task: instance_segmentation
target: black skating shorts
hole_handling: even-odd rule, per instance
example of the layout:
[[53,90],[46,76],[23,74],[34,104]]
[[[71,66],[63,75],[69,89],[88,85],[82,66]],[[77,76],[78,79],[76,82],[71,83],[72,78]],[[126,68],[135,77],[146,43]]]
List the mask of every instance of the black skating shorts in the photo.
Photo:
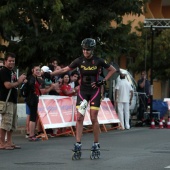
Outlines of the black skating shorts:
[[77,98],[76,108],[78,108],[80,106],[80,102],[84,100],[83,99],[87,100],[88,103],[90,103],[90,109],[97,110],[99,110],[101,101],[101,90],[100,88],[92,89],[81,89],[81,87],[78,93]]

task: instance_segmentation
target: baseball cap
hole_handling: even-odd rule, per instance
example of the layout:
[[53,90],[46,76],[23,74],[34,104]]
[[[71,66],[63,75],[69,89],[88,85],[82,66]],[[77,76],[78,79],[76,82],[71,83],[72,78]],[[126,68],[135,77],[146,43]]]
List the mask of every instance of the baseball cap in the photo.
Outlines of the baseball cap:
[[124,70],[122,70],[121,69],[120,74],[126,75],[128,73]]
[[48,66],[44,66],[40,69],[44,72],[52,72],[49,68]]

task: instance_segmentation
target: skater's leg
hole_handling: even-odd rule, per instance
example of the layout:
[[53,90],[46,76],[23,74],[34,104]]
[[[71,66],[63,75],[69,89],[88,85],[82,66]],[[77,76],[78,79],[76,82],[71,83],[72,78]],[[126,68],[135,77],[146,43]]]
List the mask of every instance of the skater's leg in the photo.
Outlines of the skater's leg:
[[97,143],[98,143],[99,139],[99,125],[97,117],[98,113],[98,110],[92,110],[91,108],[90,112],[90,116],[92,124],[94,137],[94,142]]
[[77,111],[77,115],[76,130],[76,144],[75,142],[74,147],[72,151],[73,151],[72,160],[76,160],[81,158],[81,146],[82,148],[81,140],[83,128],[83,124],[84,116],[78,112]]
[[77,111],[77,116],[76,129],[76,142],[81,142],[81,140],[83,129],[83,124],[84,116],[78,112]]

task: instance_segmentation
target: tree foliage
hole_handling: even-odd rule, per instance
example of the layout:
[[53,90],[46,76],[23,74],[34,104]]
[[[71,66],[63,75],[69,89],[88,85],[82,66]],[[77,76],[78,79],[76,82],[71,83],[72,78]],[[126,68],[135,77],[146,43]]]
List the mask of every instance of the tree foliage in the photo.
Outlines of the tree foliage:
[[[17,63],[19,67],[23,67],[32,63],[33,62],[48,62],[49,57],[57,57],[59,61],[68,64],[73,59],[82,54],[81,53],[80,43],[83,39],[89,37],[93,38],[97,40],[97,53],[103,57],[110,56],[110,60],[114,60],[120,52],[120,49],[126,45],[130,30],[130,24],[126,25],[122,25],[122,17],[126,14],[131,14],[138,15],[142,14],[142,8],[147,0],[129,0],[131,1],[123,0],[47,0],[0,0],[0,34],[3,39],[9,42],[9,46],[0,46],[0,51],[11,51],[16,53],[18,57]],[[113,19],[118,25],[116,28],[110,26]],[[18,41],[11,39],[18,37]]]
[[151,59],[151,38],[152,34],[150,28],[144,28],[142,23],[140,23],[138,28],[137,26],[136,29],[141,32],[141,35],[131,34],[130,37],[128,55],[134,58],[134,62],[129,65],[129,69],[130,69],[134,72],[138,72],[138,73],[143,70],[147,70],[146,71],[150,70],[151,66],[151,61],[152,63],[153,75],[153,79],[154,78],[161,80],[165,80],[169,79],[170,75],[170,67],[169,69],[170,61],[170,30],[168,29],[163,29],[155,28],[155,30],[153,33],[153,60],[152,62]]

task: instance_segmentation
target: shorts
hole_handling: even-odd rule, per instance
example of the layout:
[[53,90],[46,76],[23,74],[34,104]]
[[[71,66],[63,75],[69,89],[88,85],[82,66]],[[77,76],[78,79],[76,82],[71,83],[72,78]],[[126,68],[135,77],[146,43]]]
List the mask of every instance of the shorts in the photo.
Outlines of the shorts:
[[77,96],[77,100],[76,107],[77,109],[80,105],[81,101],[83,101],[83,99],[87,100],[87,102],[90,102],[90,109],[97,110],[101,109],[100,108],[101,98],[101,89],[99,88],[95,89],[89,90],[84,90],[84,89],[79,91],[79,92]]
[[3,115],[2,114],[1,128],[7,131],[11,131],[11,130],[13,131],[17,129],[17,122],[18,118],[17,113],[17,104],[10,102],[8,102],[7,109],[6,113]]
[[31,106],[33,105],[28,105],[30,110],[30,121],[35,122],[36,122],[38,114],[37,115],[38,109],[38,102],[37,105]]
[[26,104],[26,114],[29,115],[30,115],[30,109],[27,103]]

